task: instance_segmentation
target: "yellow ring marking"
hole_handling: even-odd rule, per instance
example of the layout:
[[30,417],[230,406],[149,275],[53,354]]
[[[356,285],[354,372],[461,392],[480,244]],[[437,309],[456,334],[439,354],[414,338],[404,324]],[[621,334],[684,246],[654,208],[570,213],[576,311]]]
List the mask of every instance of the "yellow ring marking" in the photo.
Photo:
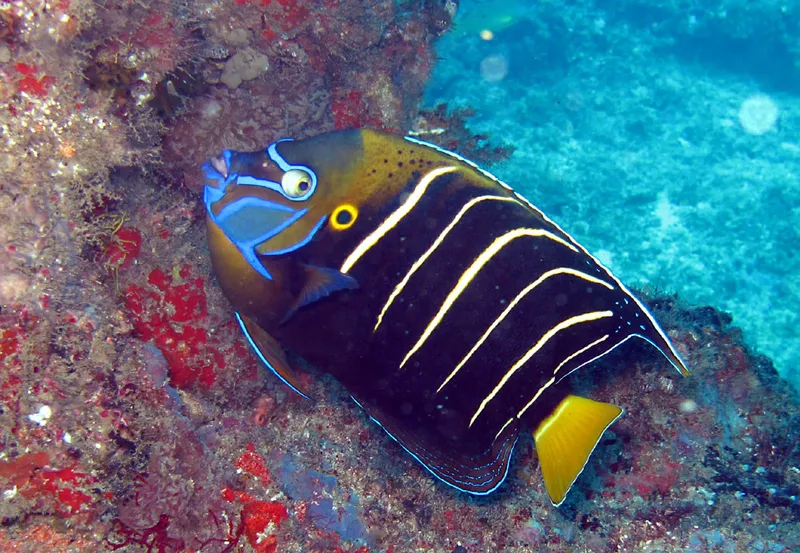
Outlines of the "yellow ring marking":
[[[350,204],[342,204],[335,209],[332,214],[330,219],[331,225],[334,230],[346,230],[353,226],[358,216],[358,209],[354,206]],[[347,213],[350,215],[350,219],[345,223],[338,222],[338,218],[341,213]]]

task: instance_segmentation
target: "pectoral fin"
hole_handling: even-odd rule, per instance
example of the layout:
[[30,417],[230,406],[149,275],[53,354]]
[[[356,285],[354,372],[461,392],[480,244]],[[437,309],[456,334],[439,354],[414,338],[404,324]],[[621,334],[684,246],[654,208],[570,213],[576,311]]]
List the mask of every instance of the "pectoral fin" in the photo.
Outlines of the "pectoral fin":
[[341,290],[349,290],[358,288],[358,284],[355,279],[334,269],[309,265],[303,265],[304,279],[303,287],[294,304],[287,312],[282,322],[286,322],[294,313],[297,309],[326,297],[332,293]]
[[562,503],[568,491],[584,468],[590,456],[606,429],[618,419],[625,411],[619,407],[569,394],[535,430],[534,439],[546,488],[552,503],[557,506]]
[[247,340],[260,360],[283,382],[293,390],[306,399],[310,398],[300,383],[298,377],[289,364],[282,346],[258,325],[247,317],[236,313],[236,318]]

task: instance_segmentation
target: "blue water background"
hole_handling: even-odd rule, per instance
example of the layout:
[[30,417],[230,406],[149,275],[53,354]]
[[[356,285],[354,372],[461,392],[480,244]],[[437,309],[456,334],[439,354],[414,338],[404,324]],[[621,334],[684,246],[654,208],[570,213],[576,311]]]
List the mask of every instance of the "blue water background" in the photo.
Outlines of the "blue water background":
[[[771,1],[677,2],[663,0],[489,1],[463,0],[454,31],[438,43],[439,58],[426,98],[427,105],[472,106],[478,110],[470,128],[517,147],[512,158],[492,170],[544,210],[630,285],[674,292],[693,304],[709,304],[731,313],[751,346],[772,358],[779,372],[800,389],[800,258],[800,3]],[[478,34],[482,28],[493,32],[490,41]]]

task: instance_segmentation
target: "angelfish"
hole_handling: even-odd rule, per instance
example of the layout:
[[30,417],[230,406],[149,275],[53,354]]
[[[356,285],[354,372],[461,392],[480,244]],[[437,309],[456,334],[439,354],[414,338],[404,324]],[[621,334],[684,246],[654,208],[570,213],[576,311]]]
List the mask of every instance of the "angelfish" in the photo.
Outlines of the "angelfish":
[[296,141],[287,138],[256,152],[226,151],[204,164],[208,235],[213,269],[243,331],[259,359],[289,387],[306,398],[308,393],[288,362],[284,347],[337,378],[366,413],[433,475],[457,489],[474,494],[489,494],[504,482],[521,429],[531,428],[547,492],[554,505],[561,504],[606,429],[624,413],[621,407],[572,395],[565,377],[636,336],[653,344],[681,374],[689,374],[685,363],[649,311],[609,270],[542,212],[503,182],[460,156],[421,141],[364,130],[344,130]]

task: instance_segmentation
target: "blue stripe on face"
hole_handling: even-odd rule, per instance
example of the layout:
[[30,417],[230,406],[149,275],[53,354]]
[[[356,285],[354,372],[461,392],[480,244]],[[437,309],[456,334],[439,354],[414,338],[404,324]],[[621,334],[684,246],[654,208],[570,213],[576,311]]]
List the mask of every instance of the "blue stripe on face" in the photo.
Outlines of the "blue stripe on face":
[[207,180],[212,181],[217,181],[219,184],[215,187],[211,184],[211,188],[216,188],[222,192],[224,192],[227,186],[235,177],[235,175],[230,175],[231,169],[232,157],[234,152],[230,150],[223,150],[221,155],[226,167],[227,178],[214,167],[210,161],[206,161],[201,168]]
[[210,162],[205,162],[201,168],[207,180],[215,180],[222,184],[224,177],[217,169],[212,166]]
[[210,214],[210,205],[220,200],[224,196],[224,191],[219,188],[214,187],[207,185],[204,188],[204,196],[203,200]]
[[237,179],[237,184],[245,186],[254,186],[271,189],[285,196],[280,183],[247,175],[239,175]]
[[267,240],[290,225],[306,212],[306,210],[295,211],[287,206],[252,196],[245,196],[225,206],[217,216],[216,221],[230,239],[237,244],[248,244],[259,243]]
[[[316,178],[314,174],[304,169],[311,177],[312,183],[307,192],[301,196],[295,197],[288,196],[283,189],[283,186],[277,182],[259,178],[249,175],[239,175],[236,180],[238,185],[247,186],[255,186],[272,190],[278,192],[285,198],[294,202],[306,201],[314,192],[316,188]],[[300,168],[298,165],[296,168]]]
[[[263,254],[272,256],[292,252],[309,243],[322,226],[326,218],[322,218],[301,241],[294,245],[270,252],[260,252],[256,250],[257,246],[266,242],[293,224],[307,213],[307,209],[294,209],[286,205],[252,196],[245,196],[225,206],[218,215],[213,214],[212,205],[222,199],[230,183],[235,181],[237,185],[266,188],[279,193],[283,197],[294,202],[307,200],[315,190],[317,182],[316,175],[309,168],[289,164],[276,152],[274,143],[267,150],[273,161],[284,171],[295,169],[302,169],[310,175],[313,184],[303,196],[294,198],[286,196],[281,183],[245,174],[231,173],[232,160],[235,152],[225,149],[221,155],[230,174],[226,177],[208,161],[201,167],[208,182],[204,188],[204,201],[209,217],[234,244],[254,270],[271,281],[272,277],[262,264],[259,255]],[[247,156],[251,154],[238,153],[237,156]],[[245,166],[249,158],[244,158]]]
[[[307,209],[296,210],[284,205],[251,196],[241,198],[224,207],[218,216],[214,214],[211,205],[225,193],[218,189],[206,185],[205,198],[208,215],[234,244],[249,264],[263,277],[272,280],[272,275],[264,268],[255,247],[280,233],[305,215]],[[297,247],[308,242],[304,240]],[[320,225],[315,226],[314,233]]]
[[214,220],[227,236],[237,247],[251,266],[260,274],[271,281],[272,277],[260,261],[256,246],[266,241],[280,233],[298,220],[306,213],[308,209],[295,210],[283,205],[250,196],[246,196],[226,206]]
[[323,216],[320,220],[303,240],[292,246],[278,250],[266,252],[258,252],[264,255],[276,256],[290,253],[308,244],[323,225],[327,218],[327,216]]
[[227,150],[222,150],[222,156],[226,164],[229,173],[231,168],[232,158],[234,151],[225,149]]

